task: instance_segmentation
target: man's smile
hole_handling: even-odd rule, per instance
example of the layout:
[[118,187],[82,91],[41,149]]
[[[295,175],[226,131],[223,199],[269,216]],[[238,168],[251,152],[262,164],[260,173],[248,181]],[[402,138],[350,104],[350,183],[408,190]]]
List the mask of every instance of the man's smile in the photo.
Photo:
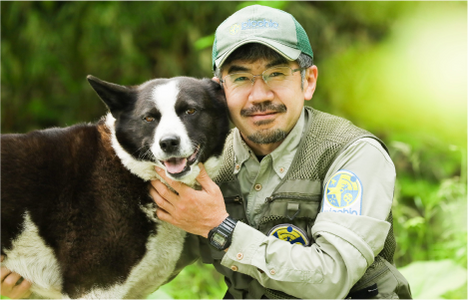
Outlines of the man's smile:
[[264,102],[262,103],[256,104],[246,109],[241,110],[240,114],[244,117],[251,119],[255,123],[261,122],[263,124],[272,122],[279,114],[287,111],[286,105],[280,104],[273,104],[270,102]]
[[[272,122],[277,116],[280,113],[273,111],[269,111],[265,112],[259,112],[251,114],[247,116],[246,117],[250,118],[255,124],[260,125]],[[261,122],[261,124],[258,123]]]

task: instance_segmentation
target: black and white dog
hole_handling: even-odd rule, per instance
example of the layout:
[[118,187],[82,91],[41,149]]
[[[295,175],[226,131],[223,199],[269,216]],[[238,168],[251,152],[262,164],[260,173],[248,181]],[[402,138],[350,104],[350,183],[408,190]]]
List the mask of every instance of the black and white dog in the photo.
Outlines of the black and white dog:
[[163,167],[171,178],[193,186],[199,170],[198,163],[202,162],[211,177],[216,175],[229,125],[224,94],[220,86],[211,80],[180,77],[169,79],[155,79],[134,87],[117,85],[88,76],[88,80],[110,111],[99,123],[35,131],[25,134],[7,134],[1,136],[1,253],[7,256],[2,265],[18,273],[33,283],[33,297],[58,298],[144,298],[168,280],[182,251],[185,232],[156,218],[156,206],[149,195],[149,180],[157,178],[154,166]]

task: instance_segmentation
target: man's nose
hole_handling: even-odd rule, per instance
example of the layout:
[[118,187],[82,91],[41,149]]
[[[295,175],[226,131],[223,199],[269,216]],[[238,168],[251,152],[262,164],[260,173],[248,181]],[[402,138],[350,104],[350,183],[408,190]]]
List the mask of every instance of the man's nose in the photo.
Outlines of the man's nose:
[[250,92],[249,99],[249,100],[253,102],[257,102],[269,100],[273,100],[274,94],[271,89],[267,84],[262,77],[263,76],[256,76],[252,78],[254,81]]

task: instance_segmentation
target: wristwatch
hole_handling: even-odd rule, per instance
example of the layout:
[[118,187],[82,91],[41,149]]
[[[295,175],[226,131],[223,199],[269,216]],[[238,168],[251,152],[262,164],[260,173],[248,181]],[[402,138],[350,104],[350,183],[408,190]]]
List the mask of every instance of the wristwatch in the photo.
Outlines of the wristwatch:
[[209,231],[208,238],[211,246],[221,251],[226,249],[230,246],[232,238],[232,234],[238,221],[235,220],[228,216],[220,225]]

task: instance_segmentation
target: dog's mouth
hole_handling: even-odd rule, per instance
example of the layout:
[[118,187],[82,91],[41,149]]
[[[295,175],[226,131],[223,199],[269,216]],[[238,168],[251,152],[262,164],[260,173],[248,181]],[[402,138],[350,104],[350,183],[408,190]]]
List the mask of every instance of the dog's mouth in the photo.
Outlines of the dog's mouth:
[[188,157],[174,157],[167,159],[169,160],[160,161],[165,167],[167,171],[170,175],[174,177],[178,177],[184,175],[190,168],[193,163],[197,160],[200,148],[199,144],[193,153]]

